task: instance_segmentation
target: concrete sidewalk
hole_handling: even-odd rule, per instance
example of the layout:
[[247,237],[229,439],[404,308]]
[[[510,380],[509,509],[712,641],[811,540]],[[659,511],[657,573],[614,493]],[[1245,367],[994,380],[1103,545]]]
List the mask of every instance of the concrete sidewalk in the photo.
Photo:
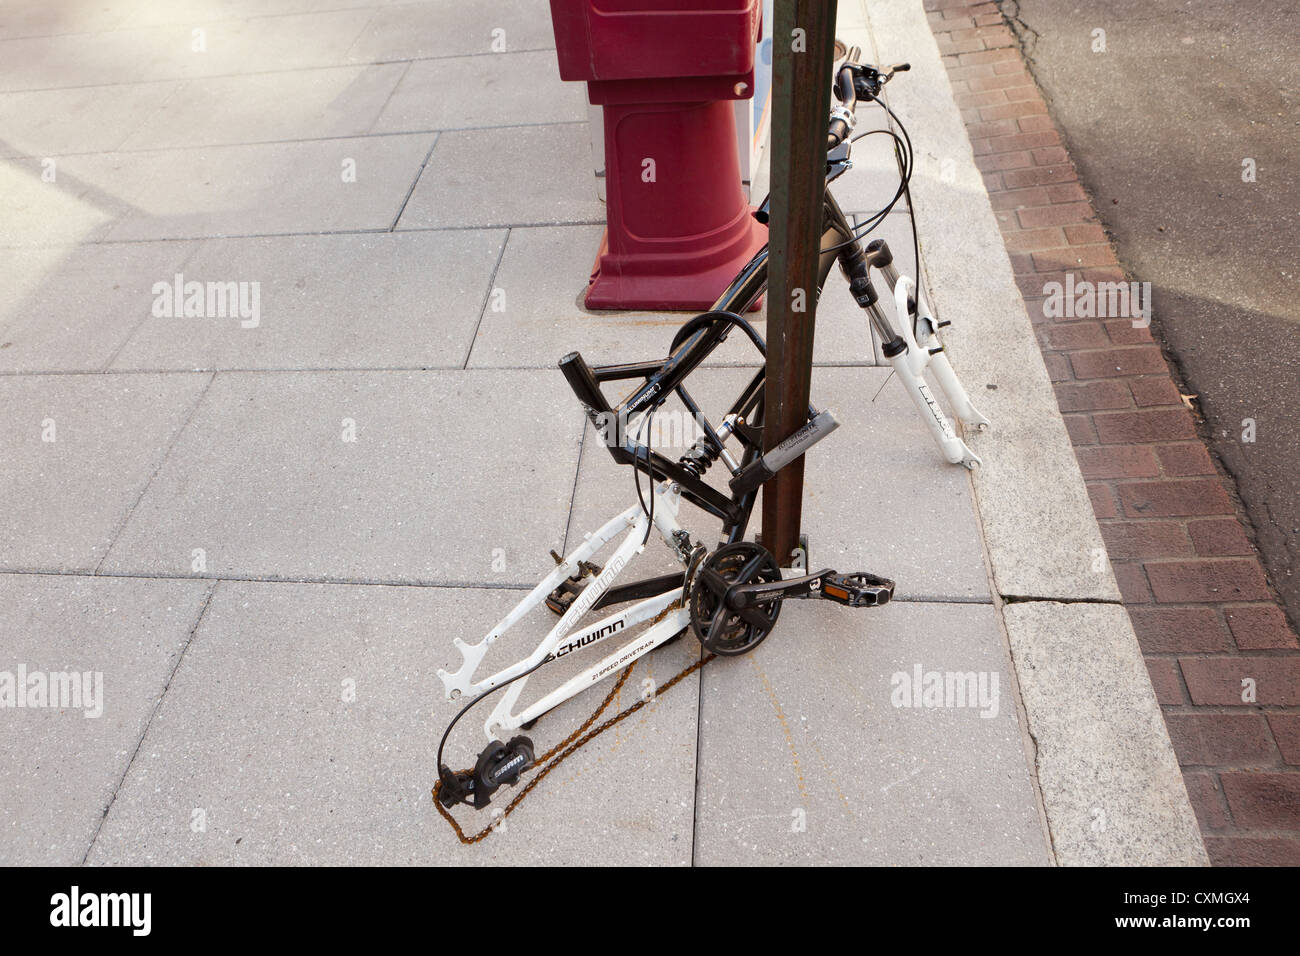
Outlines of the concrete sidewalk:
[[[942,462],[904,393],[877,364],[863,318],[836,274],[819,304],[814,398],[846,423],[809,461],[805,525],[814,564],[895,577],[897,602],[874,612],[789,601],[775,635],[749,657],[715,662],[568,761],[484,844],[462,848],[430,804],[438,737],[458,706],[444,701],[435,670],[459,663],[452,639],[477,640],[577,539],[635,501],[631,478],[594,441],[554,362],[573,348],[593,362],[660,356],[686,315],[586,313],[578,304],[604,216],[589,170],[585,95],[558,78],[546,2],[343,3],[324,11],[299,0],[128,4],[64,14],[37,0],[15,0],[0,20],[0,255],[6,264],[0,310],[0,671],[103,673],[102,716],[33,705],[0,713],[0,863],[325,863],[1199,863],[1205,853],[1036,348],[992,216],[920,2],[841,6],[840,36],[882,60],[914,63],[894,102],[918,145],[915,190],[924,263],[940,313],[955,318],[955,361],[996,428],[971,440],[989,465],[976,479]],[[915,674],[974,673],[999,692],[990,707],[902,707],[895,686]],[[895,188],[885,137],[868,137],[835,193],[849,212],[873,212]],[[720,411],[756,357],[733,336],[692,388],[707,410]],[[248,309],[234,316],[160,316],[186,281],[232,283]],[[698,657],[690,636],[637,665],[619,708]],[[546,717],[531,735],[545,748],[567,735],[599,701],[584,696]],[[450,761],[461,766],[484,742],[475,720],[460,725]],[[879,234],[907,249],[907,219],[895,212]],[[558,665],[529,683],[559,684]],[[501,642],[491,662],[524,648]]]

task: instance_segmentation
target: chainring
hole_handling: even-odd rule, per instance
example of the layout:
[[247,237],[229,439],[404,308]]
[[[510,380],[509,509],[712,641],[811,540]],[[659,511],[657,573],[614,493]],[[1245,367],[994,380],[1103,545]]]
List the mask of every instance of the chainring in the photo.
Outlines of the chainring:
[[726,588],[738,584],[772,583],[781,580],[780,568],[771,553],[757,543],[742,541],[725,545],[709,555],[695,575],[689,598],[690,619],[693,632],[707,650],[720,656],[736,656],[753,650],[773,629],[780,611],[781,599],[756,604],[743,612],[735,612],[725,606]]

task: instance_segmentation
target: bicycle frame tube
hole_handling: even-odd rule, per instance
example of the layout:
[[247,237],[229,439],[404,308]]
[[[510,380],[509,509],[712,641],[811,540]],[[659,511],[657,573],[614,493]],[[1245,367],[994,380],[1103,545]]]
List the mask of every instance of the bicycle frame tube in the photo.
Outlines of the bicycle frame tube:
[[[822,235],[818,269],[818,298],[834,265],[839,262],[847,271],[855,259],[863,254],[861,242],[854,238],[854,231],[827,185],[825,193],[824,206],[824,230]],[[752,258],[712,306],[712,310],[744,314],[767,289],[769,249],[765,244]]]
[[[723,537],[730,542],[744,536],[755,496],[728,497],[701,480],[694,472],[625,436],[624,419],[654,406],[675,391],[692,414],[699,414],[683,382],[726,337],[732,328],[721,314],[718,321],[703,324],[678,343],[666,360],[588,367],[577,352],[568,354],[559,365],[616,462],[631,465],[656,479],[670,479],[678,484],[685,499],[723,521]],[[824,203],[824,226],[818,272],[818,298],[836,261],[846,271],[865,268],[864,253],[839,205],[827,187]],[[766,290],[768,282],[768,247],[764,247],[751,259],[719,297],[710,313],[725,313],[731,317],[743,315]],[[754,428],[762,425],[763,374],[761,370],[726,415],[742,418]],[[600,383],[641,378],[643,382],[618,407],[611,407],[601,393]],[[873,305],[867,309],[886,340],[894,337],[884,313]],[[753,460],[755,439],[747,440],[741,468]],[[712,426],[704,425],[710,441],[720,451],[721,445]],[[810,407],[810,418],[817,411]]]
[[[449,700],[468,693],[480,695],[513,681],[483,725],[489,739],[521,726],[657,647],[689,625],[689,614],[683,606],[671,607],[682,594],[681,587],[671,588],[575,631],[575,624],[606,595],[615,579],[639,551],[650,519],[637,503],[610,521],[566,558],[477,644],[469,645],[457,638],[454,643],[463,655],[463,666],[455,673],[437,671]],[[528,656],[476,683],[472,677],[490,645],[542,603],[557,585],[621,533],[625,537],[606,563],[604,570],[584,587],[577,599]],[[579,652],[647,621],[653,622],[646,631],[517,714],[512,712],[528,678],[519,676],[545,660]],[[680,496],[666,481],[653,490],[657,500],[653,524],[660,537],[676,552]]]
[[[712,306],[712,310],[744,314],[766,290],[768,285],[768,246],[764,245],[752,258]],[[822,252],[819,259],[818,280],[819,295],[834,264],[853,249],[855,243],[834,249],[852,237],[851,228],[828,188],[826,192],[825,223],[821,246],[829,251]]]

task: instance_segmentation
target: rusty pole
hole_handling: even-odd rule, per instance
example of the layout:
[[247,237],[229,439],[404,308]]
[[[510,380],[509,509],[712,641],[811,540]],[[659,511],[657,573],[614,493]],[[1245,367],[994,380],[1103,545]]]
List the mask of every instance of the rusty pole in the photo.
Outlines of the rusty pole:
[[[805,424],[809,404],[817,291],[818,252],[823,230],[827,122],[830,104],[831,73],[834,61],[835,3],[828,0],[782,0],[776,4],[773,37],[773,94],[766,380],[763,443],[767,451]],[[763,487],[762,540],[782,566],[788,566],[799,539],[804,468],[803,457],[781,470]]]

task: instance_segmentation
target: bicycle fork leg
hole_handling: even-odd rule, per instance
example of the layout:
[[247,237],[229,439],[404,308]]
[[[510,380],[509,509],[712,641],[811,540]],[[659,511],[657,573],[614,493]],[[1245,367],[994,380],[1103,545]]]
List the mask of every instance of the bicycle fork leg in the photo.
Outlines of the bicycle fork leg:
[[945,351],[941,351],[932,355],[930,362],[939,386],[963,424],[982,430],[990,426],[990,421],[974,407],[965,389],[957,378]]
[[916,354],[911,361],[925,367],[932,367],[938,384],[958,418],[967,426],[981,430],[988,428],[991,423],[974,406],[952,367],[936,329],[945,324],[937,322],[929,311],[928,304],[920,294],[915,281],[908,277],[901,277],[892,263],[881,270],[895,297],[895,304],[900,316],[915,315],[912,340],[916,346]]
[[[906,350],[888,356],[897,376],[904,385],[927,425],[935,441],[947,461],[971,469],[981,464],[981,460],[957,434],[953,426],[937,401],[923,375],[924,369],[936,358],[942,358],[947,372],[946,377],[939,364],[935,363],[936,378],[942,391],[957,410],[960,404],[953,400],[944,378],[957,382],[951,367],[941,352],[932,355],[909,342]],[[964,404],[969,412],[978,415],[967,399]]]
[[901,277],[889,261],[887,247],[873,243],[875,258],[886,259],[879,267],[894,294],[897,313],[903,326],[901,335],[893,327],[880,305],[869,275],[869,259],[865,256],[850,265],[850,289],[859,305],[866,311],[882,342],[882,351],[911,397],[946,460],[973,470],[982,461],[958,435],[931,391],[924,377],[925,370],[932,367],[938,385],[960,420],[969,427],[985,429],[990,423],[974,406],[951,366],[935,331],[935,324],[919,297],[915,307],[916,321],[910,321],[913,311],[910,294],[916,289],[911,280]]

